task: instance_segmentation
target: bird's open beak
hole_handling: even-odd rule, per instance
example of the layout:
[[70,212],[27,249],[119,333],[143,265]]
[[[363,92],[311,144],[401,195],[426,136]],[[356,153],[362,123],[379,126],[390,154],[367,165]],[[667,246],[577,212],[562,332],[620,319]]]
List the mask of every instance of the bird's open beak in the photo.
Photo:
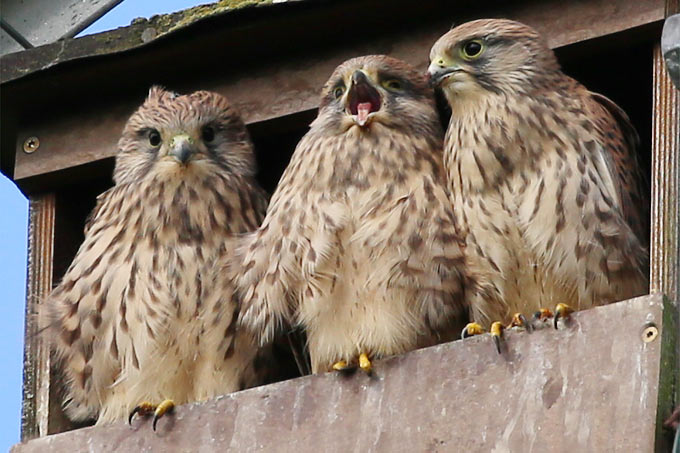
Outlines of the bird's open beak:
[[170,146],[169,155],[175,158],[181,165],[186,165],[196,153],[196,149],[190,136],[186,134],[180,134],[173,137]]
[[442,58],[434,58],[428,68],[429,79],[431,86],[435,87],[440,85],[446,78],[453,74],[462,70],[458,64],[449,62]]
[[352,76],[351,85],[346,100],[347,110],[350,115],[355,116],[357,124],[362,127],[367,124],[370,114],[378,111],[381,107],[381,98],[379,93],[371,83],[369,79],[364,72],[360,70],[356,70]]

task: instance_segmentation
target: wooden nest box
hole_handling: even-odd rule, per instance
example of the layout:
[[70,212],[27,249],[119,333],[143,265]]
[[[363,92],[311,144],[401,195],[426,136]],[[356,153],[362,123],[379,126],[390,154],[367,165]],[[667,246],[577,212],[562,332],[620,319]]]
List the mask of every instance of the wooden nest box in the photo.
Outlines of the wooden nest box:
[[[0,68],[2,115],[0,142],[0,168],[30,199],[29,251],[22,440],[13,451],[135,451],[147,448],[159,451],[219,450],[244,451],[666,451],[669,434],[660,423],[677,403],[680,385],[678,361],[678,284],[680,196],[680,100],[665,71],[659,43],[664,17],[678,10],[677,0],[516,1],[456,2],[391,0],[329,1],[298,0],[285,2],[224,2],[141,21],[113,31],[55,43],[4,56]],[[574,314],[571,329],[508,335],[508,354],[499,356],[486,336],[441,345],[381,361],[374,376],[315,375],[284,381],[181,407],[156,435],[146,423],[74,429],[62,414],[50,373],[50,356],[31,313],[65,272],[83,238],[83,224],[98,195],[110,186],[116,143],[124,123],[154,83],[183,93],[205,88],[225,95],[241,112],[257,147],[261,185],[271,192],[315,113],[320,88],[337,64],[357,55],[386,53],[426,70],[429,48],[452,24],[483,17],[508,17],[533,26],[548,39],[566,73],[615,101],[629,114],[642,139],[641,162],[651,181],[650,295]]]

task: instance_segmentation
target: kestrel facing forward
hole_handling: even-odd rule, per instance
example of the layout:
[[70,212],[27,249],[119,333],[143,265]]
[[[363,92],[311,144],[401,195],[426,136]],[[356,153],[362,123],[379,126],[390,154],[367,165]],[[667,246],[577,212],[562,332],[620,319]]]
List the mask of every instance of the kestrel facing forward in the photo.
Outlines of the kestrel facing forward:
[[370,359],[400,353],[435,343],[455,329],[463,303],[463,258],[450,202],[445,191],[445,177],[441,157],[443,135],[431,91],[425,78],[404,62],[385,56],[366,56],[347,61],[336,69],[323,89],[318,116],[297,147],[275,193],[261,228],[240,245],[235,273],[242,300],[241,322],[266,342],[272,339],[277,329],[284,325],[300,325],[306,329],[313,372],[356,366],[370,371]]
[[468,299],[473,320],[486,325],[497,319],[507,323],[515,312],[530,314],[541,307],[565,302],[582,309],[640,295],[647,291],[645,236],[646,211],[636,154],[637,136],[625,113],[609,99],[592,92],[562,73],[554,54],[532,28],[509,20],[476,20],[452,29],[437,41],[431,51],[429,72],[432,82],[439,86],[453,109],[445,140],[444,160],[458,222],[467,234],[468,265],[477,282]]
[[[147,100],[129,119],[121,136],[114,174],[115,187],[100,195],[81,246],[65,276],[46,301],[51,316],[50,333],[66,379],[66,413],[74,420],[97,419],[99,423],[126,418],[138,404],[138,413],[153,410],[151,403],[171,399],[178,403],[201,400],[240,389],[258,382],[254,365],[256,348],[250,336],[236,331],[237,311],[230,283],[215,264],[219,258],[231,252],[233,235],[257,229],[266,208],[265,196],[254,180],[255,164],[251,143],[242,121],[223,96],[203,91],[183,96],[152,87]],[[158,415],[172,404],[164,403]]]

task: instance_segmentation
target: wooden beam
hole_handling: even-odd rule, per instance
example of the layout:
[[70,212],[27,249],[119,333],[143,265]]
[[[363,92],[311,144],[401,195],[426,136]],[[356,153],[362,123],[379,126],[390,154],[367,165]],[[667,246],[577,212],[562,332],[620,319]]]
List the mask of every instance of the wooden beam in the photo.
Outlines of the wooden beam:
[[28,453],[48,451],[72,451],[75,446],[92,451],[221,451],[304,452],[479,451],[603,452],[608,451],[652,452],[665,446],[655,442],[656,401],[670,390],[661,386],[673,370],[660,366],[669,352],[665,346],[677,333],[675,326],[666,323],[667,306],[658,294],[575,313],[569,326],[556,331],[550,327],[530,333],[506,331],[506,350],[499,356],[489,335],[448,343],[376,362],[373,376],[358,372],[352,375],[326,374],[308,376],[218,397],[207,402],[181,406],[160,421],[156,434],[151,429],[151,419],[136,419],[131,428],[124,421],[103,427],[92,427],[37,439],[13,448],[13,453]]
[[[300,46],[311,50],[284,58],[264,54],[257,59],[258,49],[253,50],[254,56],[236,58],[226,71],[210,73],[211,67],[191,73],[180,82],[184,90],[209,89],[225,94],[238,108],[248,124],[258,123],[317,108],[319,89],[337,64],[354,56],[373,53],[388,53],[424,69],[427,65],[429,49],[434,42],[452,23],[490,15],[514,18],[532,25],[545,35],[552,47],[557,48],[661,21],[664,13],[663,0],[597,0],[585,2],[552,1],[504,3],[492,9],[471,4],[465,9],[440,6],[426,22],[419,17],[377,37],[362,39],[363,31],[354,36],[343,29],[341,43],[321,51],[313,46],[314,34],[300,36]],[[80,96],[69,105],[41,105],[47,97],[41,97],[27,118],[19,123],[16,132],[16,163],[14,177],[21,187],[38,176],[110,157],[115,154],[117,140],[125,120],[143,98],[144,87],[138,86],[134,95],[123,93],[104,102],[96,96],[97,87],[83,88]],[[30,154],[23,151],[24,140],[33,136],[40,138],[40,147]],[[354,15],[337,19],[347,23],[347,30],[362,26]],[[109,80],[101,69],[94,80],[102,87],[119,80]],[[312,16],[296,28],[317,27],[319,18]],[[220,59],[230,59],[227,48],[220,44]],[[172,64],[174,69],[180,70],[183,58],[175,58]],[[206,59],[210,58],[214,47],[205,51]],[[376,18],[369,28],[381,26]],[[155,64],[142,70],[153,72]]]

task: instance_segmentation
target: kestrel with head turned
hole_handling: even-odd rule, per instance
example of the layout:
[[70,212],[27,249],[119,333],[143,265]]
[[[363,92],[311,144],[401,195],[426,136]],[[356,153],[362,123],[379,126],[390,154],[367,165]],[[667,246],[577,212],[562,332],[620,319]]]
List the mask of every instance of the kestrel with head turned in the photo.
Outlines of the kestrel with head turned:
[[338,67],[323,88],[318,116],[298,145],[273,197],[261,229],[246,238],[239,249],[234,271],[242,302],[241,323],[267,343],[283,325],[302,326],[306,331],[313,372],[359,366],[369,372],[372,359],[400,353],[448,339],[460,319],[464,301],[464,260],[453,212],[445,188],[445,175],[441,159],[443,134],[427,79],[406,63],[386,56],[375,55],[351,59]]
[[257,349],[249,334],[235,330],[238,311],[230,282],[215,263],[231,252],[233,236],[258,228],[266,208],[266,198],[254,179],[255,169],[254,153],[243,122],[224,97],[204,90],[183,96],[154,87],[145,102],[129,119],[118,144],[113,187],[101,195],[86,230],[85,239],[63,279],[46,300],[50,318],[49,335],[65,375],[66,413],[75,421],[96,419],[99,424],[126,418],[130,414],[156,411],[156,418],[177,403],[198,401],[253,385],[259,381],[255,366]]
[[637,136],[625,113],[608,98],[592,92],[562,72],[553,52],[533,29],[516,21],[491,19],[473,21],[454,28],[439,39],[431,50],[430,80],[441,89],[453,110],[445,139],[444,160],[457,219],[466,234],[466,252],[471,273],[475,275],[475,287],[468,292],[472,320],[486,325],[495,320],[509,322],[515,312],[528,314],[546,306],[559,305],[559,315],[569,310],[567,304],[583,309],[640,295],[647,291],[646,212],[641,172],[636,157]]

